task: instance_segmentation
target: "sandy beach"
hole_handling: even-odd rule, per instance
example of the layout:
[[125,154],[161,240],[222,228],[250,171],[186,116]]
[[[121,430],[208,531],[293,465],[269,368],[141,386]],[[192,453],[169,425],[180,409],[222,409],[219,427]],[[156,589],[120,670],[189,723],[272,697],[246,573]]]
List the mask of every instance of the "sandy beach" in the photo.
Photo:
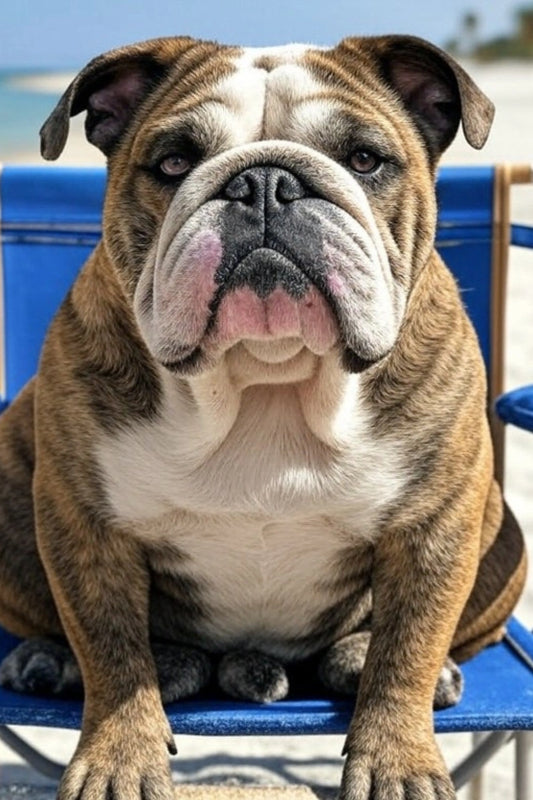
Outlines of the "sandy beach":
[[[342,762],[340,755],[342,740],[338,737],[305,737],[285,739],[257,738],[245,739],[196,739],[180,736],[180,757],[175,762],[176,779],[194,782],[216,781],[268,784],[303,783],[329,788],[338,785]],[[481,87],[495,101],[497,113],[492,135],[485,149],[479,152],[472,150],[460,135],[445,156],[444,164],[460,164],[506,162],[533,162],[533,64],[507,63],[499,65],[466,65]],[[510,265],[507,322],[508,337],[506,385],[510,388],[533,382],[533,251],[513,251]],[[506,494],[528,537],[529,551],[533,554],[533,436],[509,429],[507,439]],[[24,765],[4,746],[0,744],[0,797],[52,797],[51,783]],[[486,800],[504,800],[509,796],[512,783],[512,748],[508,745],[486,769]],[[65,761],[71,756],[78,735],[67,732],[20,728],[20,733],[37,743],[54,759]],[[84,140],[82,119],[75,118],[67,147],[58,164],[103,164],[103,156]],[[533,186],[515,188],[513,198],[513,216],[518,221],[533,223]],[[470,737],[440,737],[450,767],[467,751]],[[45,92],[65,88],[71,75],[24,77]],[[519,609],[519,616],[533,626],[533,567]],[[22,163],[42,163],[36,150],[12,153],[8,161]],[[35,786],[35,793],[28,789],[24,785]],[[467,798],[463,790],[458,797]]]
[[37,73],[21,74],[13,76],[9,81],[10,85],[22,91],[30,91],[45,94],[58,95],[62,94],[65,89],[74,77],[74,73],[68,72],[55,72],[53,73]]

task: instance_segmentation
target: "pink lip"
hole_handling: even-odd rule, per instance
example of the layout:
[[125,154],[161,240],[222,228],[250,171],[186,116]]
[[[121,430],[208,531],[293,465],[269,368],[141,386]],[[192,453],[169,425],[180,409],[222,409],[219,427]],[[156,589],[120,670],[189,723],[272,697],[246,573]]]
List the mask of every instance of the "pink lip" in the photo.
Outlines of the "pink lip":
[[[154,324],[163,342],[178,344],[182,350],[197,347],[206,337],[206,330],[210,327],[206,344],[225,349],[243,339],[270,340],[274,339],[297,338],[315,354],[324,354],[335,344],[339,335],[338,324],[328,303],[316,287],[311,286],[303,297],[296,299],[279,286],[265,298],[260,298],[251,287],[243,286],[224,295],[217,309],[213,327],[209,325],[213,300],[220,287],[214,279],[222,261],[223,246],[219,233],[211,229],[204,229],[193,236],[173,264],[171,252],[155,275],[153,310]],[[343,278],[334,269],[328,278],[328,288],[333,296],[339,296],[345,290]]]
[[315,287],[310,288],[303,298],[296,300],[281,288],[277,288],[265,299],[260,299],[251,288],[243,287],[224,295],[218,310],[214,338],[217,344],[231,343],[244,339],[260,339],[301,338],[308,348],[318,354],[323,354],[334,345],[338,337],[338,327],[331,310],[323,297]]

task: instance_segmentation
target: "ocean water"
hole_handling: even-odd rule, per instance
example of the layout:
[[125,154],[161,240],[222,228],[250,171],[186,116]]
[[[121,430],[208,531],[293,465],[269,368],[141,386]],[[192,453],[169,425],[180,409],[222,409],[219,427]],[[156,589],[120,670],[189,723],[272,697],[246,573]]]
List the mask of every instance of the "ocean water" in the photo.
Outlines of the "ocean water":
[[39,129],[57,102],[59,94],[33,91],[17,84],[15,79],[27,75],[27,73],[0,70],[0,161],[5,163],[15,158],[18,153],[32,151],[37,159],[39,155]]

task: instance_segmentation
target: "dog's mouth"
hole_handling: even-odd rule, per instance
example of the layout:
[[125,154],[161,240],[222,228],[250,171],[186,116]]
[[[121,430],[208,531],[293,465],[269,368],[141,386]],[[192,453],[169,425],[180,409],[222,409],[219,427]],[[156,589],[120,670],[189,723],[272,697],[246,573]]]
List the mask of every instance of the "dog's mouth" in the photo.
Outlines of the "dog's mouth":
[[[223,281],[213,300],[206,332],[207,336],[224,346],[237,341],[260,342],[261,346],[251,345],[256,353],[279,352],[291,352],[295,345],[289,347],[286,340],[299,341],[316,355],[322,355],[337,342],[339,329],[333,310],[324,294],[308,276],[305,271],[277,251],[267,248],[257,248],[241,261],[227,275],[223,275]],[[269,346],[279,342],[286,342],[283,346],[275,348]]]
[[253,250],[237,263],[228,265],[214,274],[215,288],[207,308],[202,332],[197,331],[197,342],[184,351],[180,345],[174,356],[164,362],[164,366],[174,371],[182,371],[193,368],[203,357],[228,350],[239,342],[256,359],[271,364],[279,364],[294,358],[304,347],[319,357],[335,346],[340,336],[339,322],[326,287],[318,287],[302,266],[294,264],[289,258],[273,249],[261,247]]

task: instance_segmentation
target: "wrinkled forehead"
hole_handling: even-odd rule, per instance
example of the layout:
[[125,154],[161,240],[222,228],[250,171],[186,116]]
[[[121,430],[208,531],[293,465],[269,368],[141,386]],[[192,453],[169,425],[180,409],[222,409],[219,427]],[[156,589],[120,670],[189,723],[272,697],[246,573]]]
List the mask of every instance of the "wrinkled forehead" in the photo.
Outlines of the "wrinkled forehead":
[[234,71],[214,87],[213,96],[224,109],[229,123],[231,116],[241,126],[243,136],[250,139],[263,138],[268,139],[287,138],[288,127],[297,127],[299,119],[304,116],[312,105],[316,114],[319,104],[325,105],[324,91],[326,87],[311,70],[305,62],[306,53],[317,48],[295,44],[269,48],[246,48],[233,61]]
[[[371,116],[374,121],[378,120],[382,131],[389,129],[391,138],[395,138],[394,125],[375,107],[376,86],[365,87],[365,76],[350,76],[350,81],[331,79],[331,69],[334,64],[334,50],[303,44],[293,44],[276,47],[261,48],[221,49],[212,57],[218,59],[217,68],[208,71],[196,81],[190,80],[184,94],[176,81],[174,100],[167,98],[166,104],[148,124],[153,130],[153,141],[165,138],[179,140],[181,132],[187,138],[192,137],[201,151],[209,156],[230,148],[258,140],[279,139],[290,140],[321,149],[324,136],[336,134],[336,140],[353,138],[349,120],[356,120],[364,134],[364,121]],[[327,69],[317,63],[325,57]]]

